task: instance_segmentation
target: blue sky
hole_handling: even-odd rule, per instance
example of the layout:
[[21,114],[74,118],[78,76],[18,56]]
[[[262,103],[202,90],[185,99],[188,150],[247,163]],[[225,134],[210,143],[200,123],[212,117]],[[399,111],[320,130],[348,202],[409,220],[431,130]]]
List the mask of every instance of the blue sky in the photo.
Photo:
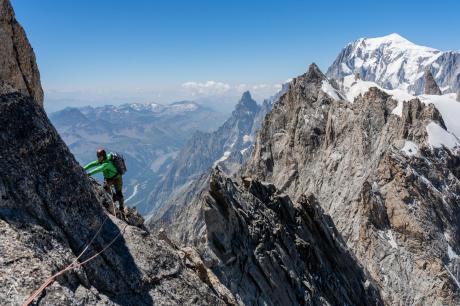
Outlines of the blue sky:
[[325,71],[340,50],[349,42],[361,37],[376,37],[396,32],[416,43],[444,50],[460,50],[460,35],[459,1],[216,1],[131,1],[11,0],[18,19],[24,27],[36,53],[49,108],[55,109],[69,104],[110,103],[154,101],[164,103],[179,99],[193,98],[184,83],[199,84],[203,95],[208,94],[219,103],[226,103],[224,96],[236,93],[228,88],[254,88],[256,98],[260,99],[276,89],[277,84],[302,73],[311,62],[315,62]]

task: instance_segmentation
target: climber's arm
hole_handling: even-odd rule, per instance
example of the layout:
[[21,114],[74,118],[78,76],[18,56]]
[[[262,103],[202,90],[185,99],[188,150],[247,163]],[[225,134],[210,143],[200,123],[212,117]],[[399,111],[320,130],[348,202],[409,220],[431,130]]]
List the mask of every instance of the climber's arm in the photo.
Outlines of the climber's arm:
[[86,170],[87,170],[94,167],[100,163],[98,162],[100,161],[96,160],[94,161],[93,161],[89,163],[83,167],[85,171]]
[[91,175],[101,172],[103,172],[108,166],[107,162],[100,165],[101,166],[96,167],[88,172],[89,175]]

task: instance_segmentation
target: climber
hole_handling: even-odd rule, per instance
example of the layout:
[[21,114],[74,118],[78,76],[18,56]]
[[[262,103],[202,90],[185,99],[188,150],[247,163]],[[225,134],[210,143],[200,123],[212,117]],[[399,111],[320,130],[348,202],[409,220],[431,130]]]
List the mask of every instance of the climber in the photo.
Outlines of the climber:
[[[112,194],[113,201],[119,201],[119,208],[121,212],[124,212],[124,199],[122,191],[123,182],[122,179],[122,175],[126,169],[124,171],[117,168],[114,162],[114,153],[110,153],[106,154],[106,151],[102,148],[97,149],[97,160],[94,161],[87,164],[84,168],[86,170],[93,168],[93,169],[88,171],[88,175],[92,175],[96,173],[103,172],[104,180],[104,189],[108,192]],[[115,193],[112,192],[112,185],[115,189]],[[124,165],[124,159],[123,161],[123,167]]]

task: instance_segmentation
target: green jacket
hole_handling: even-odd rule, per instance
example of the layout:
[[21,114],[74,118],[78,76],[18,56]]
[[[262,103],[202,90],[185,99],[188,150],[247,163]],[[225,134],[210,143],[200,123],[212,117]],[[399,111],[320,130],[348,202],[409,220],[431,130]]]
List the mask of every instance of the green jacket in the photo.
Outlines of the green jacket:
[[107,155],[107,159],[106,159],[101,163],[97,160],[91,162],[84,166],[84,169],[87,170],[93,168],[92,170],[88,171],[88,174],[91,175],[101,172],[103,172],[103,174],[104,178],[109,179],[115,177],[118,173],[117,169],[116,168],[112,162],[112,153],[108,153]]

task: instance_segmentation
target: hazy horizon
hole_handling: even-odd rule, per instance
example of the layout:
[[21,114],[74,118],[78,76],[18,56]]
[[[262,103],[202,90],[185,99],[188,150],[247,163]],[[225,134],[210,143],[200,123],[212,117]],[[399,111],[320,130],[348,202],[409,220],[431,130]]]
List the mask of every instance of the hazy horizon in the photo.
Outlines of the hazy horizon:
[[144,0],[131,2],[107,1],[32,1],[12,0],[17,18],[24,27],[36,54],[45,95],[45,107],[49,113],[70,106],[96,105],[152,102],[166,104],[181,100],[193,100],[226,112],[231,110],[243,91],[248,90],[259,103],[276,92],[286,80],[303,73],[311,62],[315,62],[325,72],[342,48],[348,43],[362,37],[376,37],[397,33],[417,44],[429,46],[441,50],[460,50],[460,43],[456,31],[460,24],[456,14],[460,4],[454,1],[443,2],[443,6],[433,3],[387,1],[383,4],[356,1],[352,4],[338,1],[311,3],[295,1],[275,2],[258,1],[222,3],[211,1],[159,3]]

